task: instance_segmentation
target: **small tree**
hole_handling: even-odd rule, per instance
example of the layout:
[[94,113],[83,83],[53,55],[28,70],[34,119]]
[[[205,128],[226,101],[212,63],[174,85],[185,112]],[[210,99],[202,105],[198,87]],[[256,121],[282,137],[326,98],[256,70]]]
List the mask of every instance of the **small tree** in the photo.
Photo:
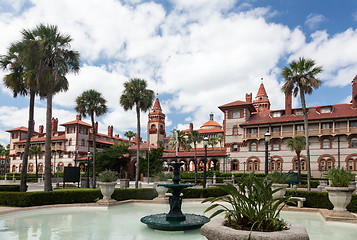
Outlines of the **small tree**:
[[164,148],[163,147],[159,147],[161,148],[151,149],[150,153],[146,153],[146,159],[143,159],[143,161],[140,161],[140,167],[139,165],[140,171],[140,173],[144,173],[144,175],[147,171],[148,165],[147,160],[149,157],[149,168],[150,176],[148,176],[148,177],[157,175],[163,171],[163,164],[162,160],[163,152]]
[[192,142],[194,146],[194,157],[195,175],[195,184],[197,184],[197,173],[198,169],[197,162],[197,144],[201,142],[203,138],[202,137],[199,133],[198,131],[192,130],[188,136],[188,141],[191,145]]
[[288,145],[287,145],[290,150],[295,152],[297,156],[298,167],[298,171],[299,185],[301,185],[301,165],[300,156],[301,152],[306,146],[306,142],[305,137],[301,136],[295,136],[294,138],[290,139],[289,138]]
[[38,164],[37,159],[38,161],[38,154],[39,156],[42,152],[42,150],[41,146],[37,145],[34,145],[30,147],[30,153],[31,155],[35,155],[35,165],[36,179],[38,179]]
[[212,150],[214,150],[214,147],[218,142],[216,138],[210,138],[208,141],[208,145],[211,145],[212,146]]
[[120,143],[122,144],[115,144],[112,146],[103,150],[103,151],[97,153],[97,171],[100,172],[105,171],[103,170],[109,169],[118,172],[122,169],[126,169],[129,159],[125,157],[124,158],[124,154],[128,153],[128,144],[124,144]]
[[131,140],[134,136],[135,138],[135,133],[131,131],[128,131],[124,133],[124,136],[128,138],[129,140],[129,146],[131,146]]
[[220,150],[222,150],[222,142],[224,141],[224,137],[223,134],[220,134],[216,137],[218,138],[216,138],[220,145]]

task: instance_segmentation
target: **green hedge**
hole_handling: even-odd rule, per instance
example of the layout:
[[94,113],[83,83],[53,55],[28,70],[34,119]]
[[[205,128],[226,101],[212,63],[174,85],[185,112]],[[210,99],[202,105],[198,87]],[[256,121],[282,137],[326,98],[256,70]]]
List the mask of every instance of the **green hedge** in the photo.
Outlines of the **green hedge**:
[[208,188],[188,188],[183,190],[183,198],[201,198],[214,197],[223,196],[227,194],[226,192],[217,187],[212,187]]
[[0,185],[0,192],[19,192],[20,190],[20,185]]
[[[102,195],[99,189],[62,189],[64,190],[59,190],[47,192],[40,191],[38,192],[0,192],[0,205],[19,207],[37,206],[44,205],[58,204],[81,203],[87,203],[94,202],[100,198],[102,198]],[[149,200],[154,198],[157,196],[157,192],[153,189],[115,189],[112,198],[119,201],[123,200],[134,199],[145,199]]]

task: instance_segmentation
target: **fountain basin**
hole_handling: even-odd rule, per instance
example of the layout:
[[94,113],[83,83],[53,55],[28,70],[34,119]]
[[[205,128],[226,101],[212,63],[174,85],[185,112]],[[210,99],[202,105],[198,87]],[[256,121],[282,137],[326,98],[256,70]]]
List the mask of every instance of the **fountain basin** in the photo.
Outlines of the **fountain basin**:
[[163,214],[158,214],[150,215],[143,217],[140,221],[145,224],[150,228],[158,230],[171,231],[179,231],[190,230],[199,228],[210,220],[206,217],[201,215],[191,214],[184,214],[184,215],[186,219],[183,221],[167,221],[166,218],[167,214],[165,213],[161,213]]

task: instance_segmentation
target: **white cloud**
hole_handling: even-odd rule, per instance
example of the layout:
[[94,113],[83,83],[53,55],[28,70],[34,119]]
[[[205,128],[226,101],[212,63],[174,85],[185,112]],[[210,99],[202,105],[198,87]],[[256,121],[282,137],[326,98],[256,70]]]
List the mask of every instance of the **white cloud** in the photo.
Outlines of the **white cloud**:
[[322,14],[318,14],[310,13],[307,17],[305,21],[305,25],[306,25],[312,30],[317,28],[320,24],[321,23],[327,20]]

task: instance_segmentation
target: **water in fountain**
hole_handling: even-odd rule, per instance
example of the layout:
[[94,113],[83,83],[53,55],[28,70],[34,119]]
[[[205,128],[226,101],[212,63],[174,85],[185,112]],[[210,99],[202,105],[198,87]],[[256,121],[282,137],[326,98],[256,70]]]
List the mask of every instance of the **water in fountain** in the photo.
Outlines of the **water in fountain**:
[[180,195],[183,189],[194,186],[194,184],[180,184],[180,167],[185,163],[179,162],[173,162],[168,164],[174,168],[173,184],[167,183],[157,185],[160,186],[167,187],[172,194],[169,199],[170,207],[170,211],[166,214],[164,213],[151,215],[141,218],[141,222],[145,224],[149,227],[153,229],[168,231],[180,231],[194,229],[199,228],[210,220],[206,217],[201,215],[182,213],[181,208],[182,202],[182,198]]

